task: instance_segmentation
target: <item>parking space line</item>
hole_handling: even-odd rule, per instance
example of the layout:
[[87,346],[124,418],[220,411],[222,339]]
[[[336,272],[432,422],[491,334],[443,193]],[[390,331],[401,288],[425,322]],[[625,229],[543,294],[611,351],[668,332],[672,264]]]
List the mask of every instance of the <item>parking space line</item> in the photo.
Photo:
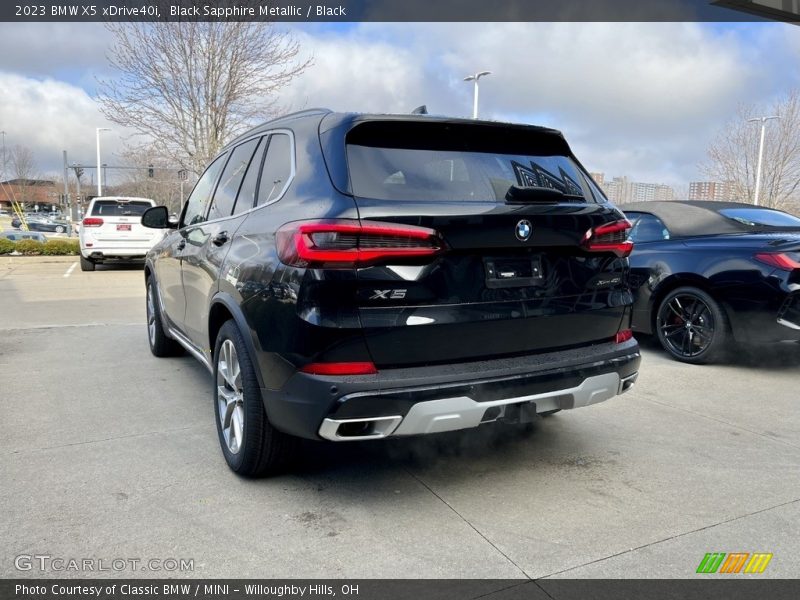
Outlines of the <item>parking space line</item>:
[[62,278],[68,278],[72,273],[76,267],[78,263],[76,262],[71,265],[64,274]]

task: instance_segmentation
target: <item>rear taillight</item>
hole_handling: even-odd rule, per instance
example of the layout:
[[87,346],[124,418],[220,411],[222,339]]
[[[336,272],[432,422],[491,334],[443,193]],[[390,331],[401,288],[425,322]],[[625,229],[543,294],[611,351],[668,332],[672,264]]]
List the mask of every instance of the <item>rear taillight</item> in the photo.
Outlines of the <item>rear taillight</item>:
[[104,222],[102,218],[92,217],[88,217],[83,219],[82,224],[85,227],[97,227],[102,226]]
[[444,243],[435,230],[415,226],[352,220],[326,220],[322,221],[304,221],[288,223],[279,229],[276,235],[276,242],[279,259],[286,265],[303,267],[341,267],[364,266],[390,259],[403,259],[433,256],[443,249]]
[[633,333],[631,329],[625,329],[627,330],[622,330],[618,332],[615,336],[615,344],[621,344],[630,340],[633,338]]
[[628,239],[628,231],[631,227],[631,223],[626,220],[619,220],[614,222],[609,223],[593,228],[586,232],[581,243],[582,247],[591,252],[610,252],[620,257],[627,257],[633,249],[634,243]]
[[798,262],[798,258],[800,258],[800,253],[758,253],[754,255],[755,260],[776,268],[790,271],[796,269],[800,269],[800,262]]
[[346,375],[357,375],[376,374],[377,370],[375,366],[372,362],[337,362],[335,363],[311,363],[301,368],[300,371],[308,374],[327,375],[341,376]]

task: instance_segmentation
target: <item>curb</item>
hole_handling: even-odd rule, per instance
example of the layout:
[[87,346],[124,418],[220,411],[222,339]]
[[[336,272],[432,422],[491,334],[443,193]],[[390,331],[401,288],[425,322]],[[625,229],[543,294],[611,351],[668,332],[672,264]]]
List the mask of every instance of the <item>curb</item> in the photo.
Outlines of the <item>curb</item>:
[[30,263],[65,263],[78,261],[79,257],[78,255],[59,256],[14,256],[7,255],[0,257],[1,264]]

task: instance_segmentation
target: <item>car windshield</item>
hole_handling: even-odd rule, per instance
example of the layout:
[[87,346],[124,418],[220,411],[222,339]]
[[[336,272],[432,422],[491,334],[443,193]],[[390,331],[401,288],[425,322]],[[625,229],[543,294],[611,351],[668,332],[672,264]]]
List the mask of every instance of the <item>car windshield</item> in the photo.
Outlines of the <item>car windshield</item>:
[[153,205],[149,203],[141,201],[131,201],[121,202],[113,200],[96,201],[92,211],[92,215],[97,216],[140,216]]
[[794,228],[800,229],[800,219],[792,215],[776,210],[768,209],[746,208],[726,208],[719,210],[719,213],[726,217],[744,225],[756,228],[761,227]]

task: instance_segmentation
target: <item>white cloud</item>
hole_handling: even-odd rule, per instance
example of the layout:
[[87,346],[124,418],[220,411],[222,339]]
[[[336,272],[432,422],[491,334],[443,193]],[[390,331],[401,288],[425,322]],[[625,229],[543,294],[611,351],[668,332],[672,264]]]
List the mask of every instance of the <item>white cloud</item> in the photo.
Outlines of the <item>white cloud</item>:
[[105,54],[112,38],[110,32],[100,23],[1,23],[0,28],[0,54],[3,58],[3,70],[23,73],[27,75],[52,76],[56,73],[72,73],[89,69],[95,71],[106,69]]
[[[338,110],[374,112],[406,112],[423,103],[433,113],[467,117],[472,111],[472,86],[461,81],[467,73],[488,68],[494,73],[481,84],[481,115],[490,118],[537,123],[562,129],[586,167],[641,180],[679,183],[698,176],[696,164],[703,159],[708,142],[733,113],[738,104],[767,102],[800,82],[800,74],[795,67],[800,51],[796,27],[778,24],[613,23],[366,23],[331,27],[318,24],[294,27],[305,52],[313,53],[316,63],[286,91],[281,103],[297,108],[324,106]],[[94,74],[107,71],[104,55],[110,38],[102,25],[32,24],[13,29],[0,25],[0,52],[5,52],[0,81],[0,128],[9,132],[9,145],[25,139],[49,169],[58,169],[61,149],[67,148],[71,158],[91,161],[94,154],[94,128],[105,124],[92,97]],[[105,137],[108,147],[119,148],[121,131]]]
[[[69,162],[80,161],[89,164],[95,164],[95,127],[113,127],[100,114],[97,103],[83,89],[64,82],[51,79],[36,79],[15,74],[0,72],[0,129],[6,131],[6,142],[8,149],[18,144],[32,149],[41,172],[50,174],[61,173],[62,151],[67,149]],[[102,142],[104,161],[113,164],[113,152],[121,149],[122,141],[118,131],[103,133]]]
[[314,64],[303,77],[294,81],[288,94],[294,107],[322,107],[347,111],[356,109],[360,112],[393,112],[409,110],[409,104],[413,102],[412,96],[419,83],[415,71],[414,55],[404,48],[379,40],[366,38],[356,31],[346,37],[324,34],[318,37],[300,33],[298,39],[304,49],[313,53]]
[[591,168],[647,180],[678,182],[697,176],[696,164],[703,159],[708,141],[740,103],[756,102],[787,89],[797,78],[786,78],[786,65],[792,58],[786,25],[711,26],[692,23],[528,23],[404,24],[361,24],[345,36],[306,36],[305,45],[314,50],[317,63],[290,92],[295,103],[359,111],[404,112],[425,102],[434,113],[468,116],[471,111],[472,86],[460,81],[467,73],[488,68],[494,73],[481,84],[481,115],[489,118],[533,122],[562,129],[580,157]]

